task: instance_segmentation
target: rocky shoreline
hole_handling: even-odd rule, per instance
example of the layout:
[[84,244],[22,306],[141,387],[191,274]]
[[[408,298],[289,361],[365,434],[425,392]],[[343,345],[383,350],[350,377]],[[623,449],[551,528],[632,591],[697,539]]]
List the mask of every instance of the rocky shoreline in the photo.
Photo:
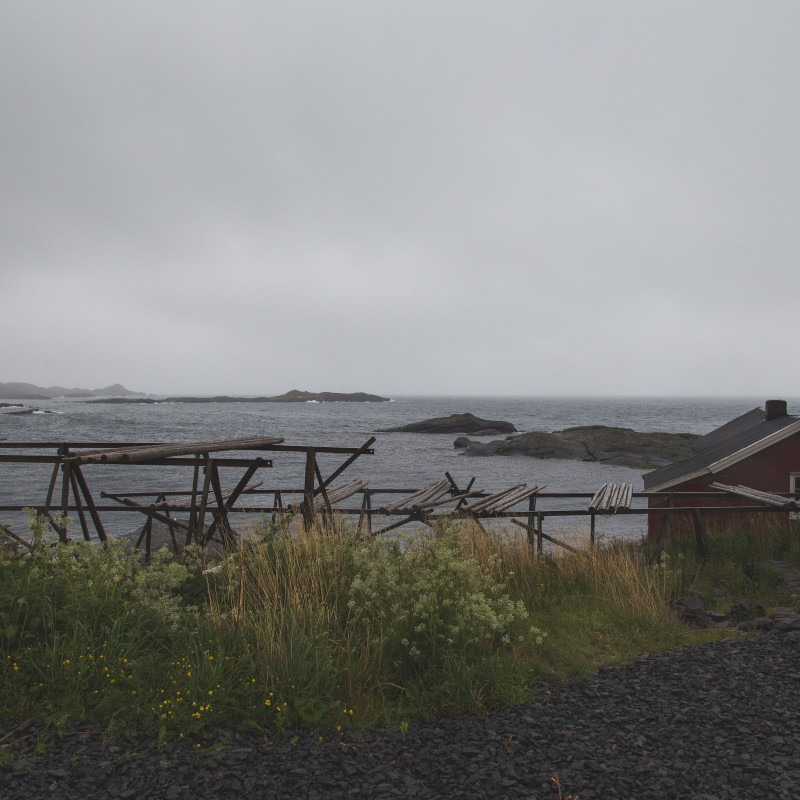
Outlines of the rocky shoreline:
[[462,413],[430,419],[380,431],[387,432],[438,434],[466,434],[483,437],[498,437],[504,434],[517,434],[487,441],[475,441],[465,436],[458,436],[453,445],[467,456],[523,456],[544,459],[558,459],[591,461],[648,470],[684,459],[694,454],[693,443],[699,436],[689,433],[638,432],[633,429],[600,425],[578,426],[552,432],[536,431],[518,434],[514,424],[504,421],[481,419],[469,413]]
[[453,446],[463,450],[466,456],[525,456],[545,459],[552,458],[598,462],[640,469],[653,469],[694,455],[692,444],[698,438],[695,434],[683,433],[639,432],[626,428],[593,425],[575,427],[550,433],[544,432],[531,432],[488,442],[475,442],[463,437],[456,440]]
[[693,648],[638,657],[633,662],[572,683],[539,687],[539,702],[482,715],[464,714],[410,722],[405,732],[398,726],[347,732],[290,731],[280,738],[253,730],[224,729],[208,740],[159,745],[154,739],[113,739],[90,723],[72,721],[40,756],[35,751],[39,726],[33,721],[0,720],[3,749],[12,748],[22,756],[0,768],[0,796],[10,800],[90,798],[197,798],[238,799],[243,795],[276,798],[529,798],[601,800],[677,797],[707,800],[797,799],[800,793],[800,632],[772,632],[753,638],[731,638]]

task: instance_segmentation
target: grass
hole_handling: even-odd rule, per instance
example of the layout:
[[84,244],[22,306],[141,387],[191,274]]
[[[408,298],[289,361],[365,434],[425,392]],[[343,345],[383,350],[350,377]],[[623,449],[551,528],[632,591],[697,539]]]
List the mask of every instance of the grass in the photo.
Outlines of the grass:
[[[558,556],[538,556],[516,533],[449,526],[412,539],[360,542],[350,527],[291,534],[269,527],[257,532],[252,545],[211,566],[200,551],[188,552],[184,563],[176,563],[163,554],[147,568],[119,546],[82,543],[54,546],[34,521],[33,551],[0,550],[0,714],[17,718],[40,717],[56,725],[68,718],[85,718],[117,731],[147,733],[165,739],[192,736],[228,723],[257,727],[266,734],[300,726],[326,732],[351,726],[401,723],[415,716],[468,709],[484,710],[532,699],[536,682],[569,680],[646,653],[692,644],[731,633],[686,627],[672,610],[675,599],[699,593],[710,607],[726,610],[741,597],[757,601],[769,611],[792,600],[768,562],[774,558],[800,563],[797,525],[741,525],[712,535],[712,558],[698,560],[692,538],[679,537],[667,544],[612,543]],[[13,745],[0,741],[2,753]]]

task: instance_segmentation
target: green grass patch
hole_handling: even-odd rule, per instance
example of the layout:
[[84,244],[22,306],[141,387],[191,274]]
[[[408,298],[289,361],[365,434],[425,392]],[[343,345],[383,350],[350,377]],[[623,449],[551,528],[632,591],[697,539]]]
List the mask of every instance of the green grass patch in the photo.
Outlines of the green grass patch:
[[574,554],[542,557],[531,550],[522,534],[450,525],[423,535],[390,541],[360,541],[351,528],[292,533],[269,527],[255,533],[251,545],[212,565],[196,550],[178,564],[162,553],[147,567],[116,543],[56,545],[34,520],[34,552],[0,549],[0,713],[17,718],[40,717],[56,725],[67,718],[85,718],[114,730],[170,738],[198,735],[222,724],[250,725],[269,733],[299,726],[320,730],[402,722],[416,716],[463,710],[485,710],[533,699],[531,687],[539,681],[571,680],[595,671],[600,664],[619,664],[641,653],[675,648],[731,633],[686,627],[673,612],[674,600],[696,593],[721,611],[740,598],[755,600],[769,610],[792,601],[769,562],[775,558],[800,563],[797,525],[738,526],[711,537],[712,557],[700,561],[688,537],[665,544],[608,544]]

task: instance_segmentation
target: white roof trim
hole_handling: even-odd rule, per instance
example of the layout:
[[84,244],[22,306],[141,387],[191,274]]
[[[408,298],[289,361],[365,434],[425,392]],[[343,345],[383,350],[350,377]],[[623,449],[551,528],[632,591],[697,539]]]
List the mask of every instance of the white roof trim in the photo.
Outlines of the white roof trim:
[[647,489],[644,493],[647,494],[659,492],[709,474],[715,474],[787,438],[800,431],[800,418],[793,423],[758,441],[708,466],[687,474]]
[[766,437],[708,466],[708,471],[714,474],[723,470],[787,438],[800,431],[800,418],[793,423]]

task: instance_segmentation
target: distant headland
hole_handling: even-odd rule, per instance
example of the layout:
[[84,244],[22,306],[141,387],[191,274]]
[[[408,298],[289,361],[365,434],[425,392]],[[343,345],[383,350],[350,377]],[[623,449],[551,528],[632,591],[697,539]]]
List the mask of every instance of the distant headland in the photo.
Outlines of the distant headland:
[[84,402],[95,403],[126,404],[132,403],[141,404],[170,403],[318,403],[348,402],[352,403],[365,402],[390,402],[390,398],[362,392],[348,393],[324,392],[310,392],[295,389],[278,396],[270,396],[250,397],[221,395],[217,396],[180,396],[160,398],[144,397],[110,397],[91,399]]
[[143,397],[144,393],[131,391],[118,383],[98,389],[69,388],[61,386],[43,387],[28,383],[16,382],[0,382],[0,398],[19,400],[47,400],[61,398],[91,398],[105,396],[110,396],[123,398]]
[[183,396],[163,397],[130,390],[118,383],[98,389],[69,388],[61,386],[43,387],[28,383],[14,382],[0,382],[0,397],[4,400],[50,400],[63,398],[72,399],[83,399],[87,402],[117,404],[153,404],[166,402],[175,403],[292,403],[315,402],[323,403],[338,402],[390,402],[390,398],[362,392],[347,393],[327,392],[313,392],[294,389],[277,396]]

